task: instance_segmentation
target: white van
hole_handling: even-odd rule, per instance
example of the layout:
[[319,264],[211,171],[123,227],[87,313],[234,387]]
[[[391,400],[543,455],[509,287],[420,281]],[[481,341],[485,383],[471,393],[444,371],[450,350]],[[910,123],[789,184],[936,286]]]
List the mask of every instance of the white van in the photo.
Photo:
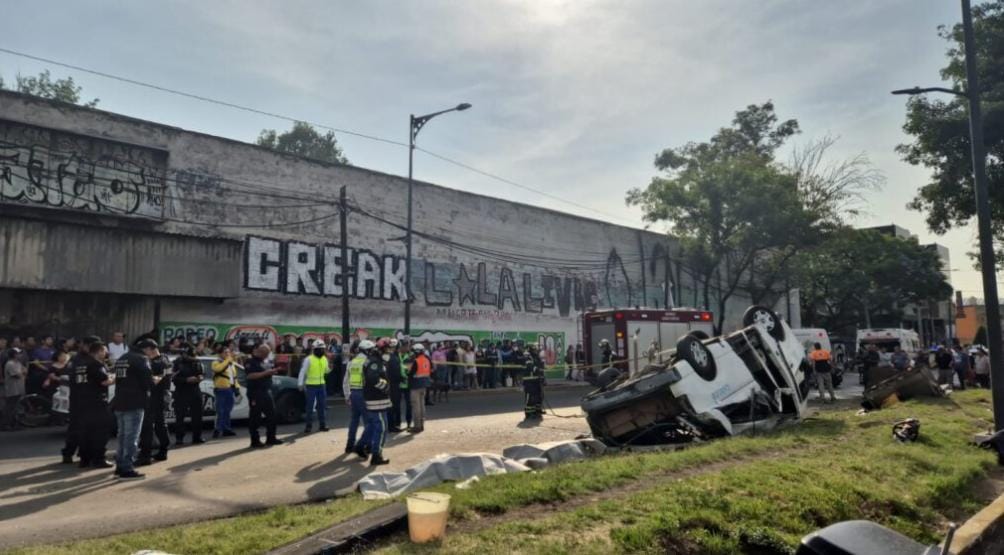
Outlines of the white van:
[[916,331],[899,328],[874,328],[872,329],[859,329],[857,333],[856,342],[859,350],[864,350],[869,345],[873,344],[878,346],[880,352],[886,357],[893,352],[895,347],[900,346],[913,360],[922,349],[920,337]]
[[832,352],[832,348],[828,333],[825,329],[819,328],[800,328],[791,330],[795,337],[803,346],[807,354],[814,350],[814,343],[820,343],[822,348]]

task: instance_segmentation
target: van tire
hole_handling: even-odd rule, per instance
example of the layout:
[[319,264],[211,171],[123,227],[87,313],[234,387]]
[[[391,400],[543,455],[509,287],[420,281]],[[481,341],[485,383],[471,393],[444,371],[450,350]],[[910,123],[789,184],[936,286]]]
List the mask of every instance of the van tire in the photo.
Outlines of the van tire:
[[750,326],[756,323],[760,323],[766,326],[770,335],[777,340],[782,342],[785,338],[785,332],[781,321],[775,312],[766,307],[756,305],[748,307],[743,316],[743,326]]
[[705,340],[710,339],[710,335],[702,330],[692,330],[686,335],[694,337],[700,340]]
[[279,396],[275,403],[275,412],[277,423],[284,424],[295,423],[302,420],[305,407],[305,398],[301,395],[290,391]]
[[701,340],[691,335],[686,335],[678,341],[676,350],[677,356],[688,363],[702,379],[709,381],[713,381],[717,375],[715,361],[710,351]]

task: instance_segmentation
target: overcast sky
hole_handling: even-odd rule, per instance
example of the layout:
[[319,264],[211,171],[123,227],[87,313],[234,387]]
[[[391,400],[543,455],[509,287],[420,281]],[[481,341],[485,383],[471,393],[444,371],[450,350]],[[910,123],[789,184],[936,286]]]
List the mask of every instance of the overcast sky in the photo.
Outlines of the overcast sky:
[[[798,118],[802,131],[797,143],[831,134],[840,137],[834,158],[865,152],[888,179],[884,189],[869,196],[870,214],[855,225],[898,224],[951,248],[954,286],[969,295],[980,292],[980,282],[965,254],[973,249],[974,225],[938,238],[927,232],[922,215],[904,207],[928,174],[901,161],[893,148],[908,139],[902,132],[906,101],[887,92],[895,88],[938,84],[947,44],[937,36],[937,26],[960,20],[959,2],[941,0],[771,1],[650,1],[602,2],[539,0],[292,2],[46,2],[6,0],[0,22],[0,46],[311,121],[407,142],[408,113],[422,114],[469,101],[475,108],[436,119],[421,132],[420,146],[522,184],[592,208],[594,212],[507,185],[418,153],[415,172],[418,178],[459,189],[488,194],[621,223],[641,225],[639,210],[624,206],[625,191],[650,182],[654,154],[664,148],[706,139],[746,105],[772,99],[781,118]],[[285,129],[285,122],[53,67],[54,76],[72,75],[105,110],[250,142],[262,128]],[[352,164],[391,173],[407,174],[407,149],[346,135],[337,136]],[[45,69],[45,65],[0,52],[0,72],[6,80]]]

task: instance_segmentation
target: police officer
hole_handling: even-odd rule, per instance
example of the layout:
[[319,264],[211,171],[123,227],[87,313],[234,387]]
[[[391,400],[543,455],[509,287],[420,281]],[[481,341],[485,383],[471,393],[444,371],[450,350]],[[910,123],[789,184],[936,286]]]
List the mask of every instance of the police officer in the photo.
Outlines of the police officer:
[[[89,349],[95,343],[100,342],[100,338],[95,336],[89,336],[82,338],[80,347],[66,366],[67,377],[69,382],[69,419],[65,443],[62,452],[62,464],[72,464],[74,456],[78,451],[82,443],[81,408],[83,401],[75,402],[74,398],[79,398],[78,392],[83,384],[76,379],[76,369],[85,365],[89,356]],[[79,455],[83,456],[82,450]]]
[[538,349],[536,345],[530,345],[526,357],[524,370],[523,385],[525,397],[525,420],[543,420],[543,396],[544,374],[544,365],[540,358]]
[[356,446],[355,452],[362,458],[366,458],[365,443],[369,446],[368,451],[372,454],[370,466],[376,466],[388,464],[389,460],[382,457],[382,450],[386,440],[387,424],[387,412],[391,406],[389,395],[389,384],[384,357],[390,354],[389,341],[379,340],[375,348],[369,350],[365,364],[364,373],[364,390],[366,424],[361,444]]
[[141,339],[129,351],[119,356],[114,363],[116,390],[112,403],[118,426],[118,446],[116,452],[116,465],[115,474],[122,480],[141,479],[144,475],[135,471],[134,463],[145,410],[149,402],[149,396],[154,384],[149,359],[159,356],[158,345],[153,339]]
[[391,406],[388,415],[388,431],[396,433],[403,431],[401,427],[402,420],[401,416],[401,396],[403,376],[401,370],[401,361],[398,351],[398,340],[393,338],[389,340],[389,346],[387,351],[384,355],[389,386],[389,391]]
[[306,422],[304,432],[306,434],[312,432],[312,423],[315,406],[318,417],[319,431],[324,432],[329,430],[326,424],[326,377],[331,370],[326,353],[326,347],[323,341],[318,340],[313,343],[311,356],[306,357],[303,362],[299,373],[298,382],[299,388],[305,392],[306,403],[305,418]]
[[191,343],[182,343],[182,354],[174,362],[174,371],[173,380],[175,387],[174,395],[175,425],[176,445],[183,445],[185,433],[184,423],[186,418],[190,418],[193,445],[205,443],[201,436],[202,432],[202,396],[200,384],[203,379],[203,369],[196,356],[195,350]]
[[[151,374],[154,383],[145,413],[140,434],[139,453],[135,466],[144,466],[152,464],[152,460],[161,461],[166,461],[170,440],[165,421],[164,413],[166,396],[169,392],[172,364],[164,353],[160,353],[151,359]],[[153,442],[153,435],[157,435],[158,449],[157,454],[152,454]]]
[[[274,403],[271,393],[272,376],[278,371],[273,367],[267,367],[265,362],[270,353],[269,345],[261,344],[252,350],[252,356],[245,367],[247,375],[247,393],[250,411],[249,418],[250,448],[255,449],[284,443],[276,435],[276,427]],[[266,443],[261,443],[258,428],[264,424],[266,428]]]
[[77,386],[74,403],[77,404],[80,432],[80,468],[113,468],[105,459],[105,453],[111,421],[108,409],[108,387],[114,383],[114,375],[109,372],[104,362],[107,356],[107,348],[104,343],[97,341],[91,344],[85,357],[78,360],[78,364],[74,369],[74,381]]
[[356,441],[359,423],[365,418],[365,400],[363,395],[364,377],[364,369],[367,359],[367,353],[376,347],[374,342],[366,339],[359,342],[353,349],[357,352],[350,362],[343,383],[343,389],[346,401],[350,408],[350,419],[347,442],[345,452],[350,453],[356,450],[357,445]]

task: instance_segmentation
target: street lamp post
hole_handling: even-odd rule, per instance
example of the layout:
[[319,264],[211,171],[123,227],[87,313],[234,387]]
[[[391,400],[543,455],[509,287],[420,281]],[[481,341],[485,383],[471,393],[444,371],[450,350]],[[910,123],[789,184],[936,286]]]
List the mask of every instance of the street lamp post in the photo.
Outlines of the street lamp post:
[[1002,343],[1000,311],[996,277],[996,263],[994,250],[988,189],[986,181],[985,154],[976,54],[970,0],[961,0],[962,8],[967,86],[966,91],[934,87],[897,90],[893,94],[918,94],[928,92],[944,92],[956,95],[968,100],[973,168],[981,270],[987,322],[988,343],[991,368],[991,386],[995,426],[995,432],[1004,429],[1004,356]]
[[455,111],[463,111],[472,107],[470,103],[461,103],[455,107],[421,116],[410,115],[409,138],[409,158],[407,204],[406,258],[406,294],[404,316],[404,335],[410,335],[411,331],[411,306],[413,297],[411,288],[412,274],[412,243],[413,221],[413,157],[417,135],[428,121],[439,115]]

